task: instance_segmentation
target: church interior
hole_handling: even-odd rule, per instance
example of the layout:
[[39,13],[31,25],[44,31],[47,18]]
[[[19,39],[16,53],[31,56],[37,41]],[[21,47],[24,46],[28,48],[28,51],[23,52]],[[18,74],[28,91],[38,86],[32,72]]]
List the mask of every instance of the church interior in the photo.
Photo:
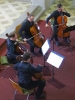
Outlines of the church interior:
[[[35,3],[34,0],[0,0],[0,99],[3,100],[34,100],[34,94],[31,94],[28,99],[26,99],[27,95],[22,94],[17,91],[17,92],[14,99],[14,92],[15,90],[12,85],[9,79],[9,78],[16,82],[17,82],[18,78],[17,76],[16,78],[16,74],[13,67],[15,65],[1,64],[1,57],[2,57],[6,56],[7,50],[6,39],[8,38],[4,35],[7,33],[9,33],[16,29],[16,27],[24,21],[27,17],[27,12],[34,14],[34,18],[35,20],[38,24],[40,28],[41,32],[45,37],[47,39],[51,37],[52,35],[52,31],[51,24],[52,26],[52,22],[50,19],[50,28],[46,28],[45,26],[46,22],[46,18],[56,9],[56,5],[59,3],[61,3],[62,4],[64,9],[71,14],[71,16],[67,18],[67,23],[66,25],[70,27],[71,26],[75,25],[75,4],[74,6],[75,0],[54,0],[47,9],[41,6],[37,4],[33,4],[31,3],[33,2]],[[55,43],[53,44],[54,41],[53,40],[50,44],[50,48],[48,52],[48,53],[47,57],[52,50],[53,52],[53,45],[54,47],[54,51],[64,56],[65,57],[59,68],[54,67],[54,70],[51,64],[47,63],[47,61],[44,62],[44,56],[39,55],[38,52],[38,48],[35,48],[35,50],[38,55],[39,56],[33,56],[34,61],[34,65],[40,64],[42,65],[46,64],[47,68],[45,66],[43,69],[43,75],[46,80],[46,85],[44,91],[46,95],[47,96],[43,99],[39,99],[42,100],[75,100],[75,60],[74,62],[75,58],[75,30],[74,30],[70,32],[70,44],[68,45],[65,44],[62,38],[59,38],[59,40],[62,44],[60,47],[56,46]],[[29,50],[29,45],[26,43],[24,46]],[[44,0],[40,0],[39,4],[42,1],[46,4],[46,0]],[[54,78],[53,83],[52,81],[50,84],[49,79],[51,79]],[[39,0],[37,0],[36,3],[38,3]],[[47,1],[51,1],[53,0],[47,0]],[[53,74],[52,71],[54,71],[55,72]]]

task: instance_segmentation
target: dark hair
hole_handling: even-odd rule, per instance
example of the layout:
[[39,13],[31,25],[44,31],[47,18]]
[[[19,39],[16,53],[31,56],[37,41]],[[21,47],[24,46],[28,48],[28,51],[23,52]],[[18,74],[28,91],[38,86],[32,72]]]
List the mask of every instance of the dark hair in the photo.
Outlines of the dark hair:
[[27,17],[30,17],[35,15],[29,13],[28,11],[27,13]]
[[58,9],[59,8],[63,6],[60,2],[59,4],[57,4]]
[[10,34],[6,33],[6,36],[9,37],[15,37],[15,31],[12,31]]
[[31,56],[30,52],[25,52],[23,55],[23,60],[27,61]]

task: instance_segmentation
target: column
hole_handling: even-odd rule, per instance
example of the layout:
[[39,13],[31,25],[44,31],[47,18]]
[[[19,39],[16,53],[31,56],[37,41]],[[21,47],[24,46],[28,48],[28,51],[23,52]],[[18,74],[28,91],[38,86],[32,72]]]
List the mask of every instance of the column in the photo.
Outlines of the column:
[[49,8],[50,6],[54,1],[55,0],[31,0],[33,6],[34,5],[38,5],[45,9],[45,10]]
[[73,5],[75,8],[75,0],[73,0]]

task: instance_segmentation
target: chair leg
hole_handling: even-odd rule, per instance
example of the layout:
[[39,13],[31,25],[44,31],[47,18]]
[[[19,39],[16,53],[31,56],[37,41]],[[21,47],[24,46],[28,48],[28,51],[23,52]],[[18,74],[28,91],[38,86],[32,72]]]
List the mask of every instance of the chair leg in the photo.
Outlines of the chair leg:
[[13,100],[15,99],[15,97],[17,90],[15,90]]
[[28,100],[30,94],[28,94],[26,100]]

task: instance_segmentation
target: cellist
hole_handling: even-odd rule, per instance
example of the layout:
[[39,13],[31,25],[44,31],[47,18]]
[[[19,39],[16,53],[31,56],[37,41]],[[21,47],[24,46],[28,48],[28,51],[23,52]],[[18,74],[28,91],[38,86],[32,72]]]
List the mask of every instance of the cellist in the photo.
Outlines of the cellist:
[[[30,37],[33,37],[30,31],[30,28],[34,25],[34,23],[37,24],[34,22],[34,15],[32,15],[30,14],[27,17],[27,19],[22,24],[21,28],[19,29],[19,33],[22,38],[26,42],[27,41],[28,44],[30,45],[30,51],[33,55],[38,55],[35,53],[34,49],[37,46],[34,44],[34,42],[33,42],[33,38]],[[39,48],[39,53],[42,54],[41,48]],[[25,32],[22,34],[22,32]],[[29,38],[31,38],[30,40]],[[29,40],[28,40],[29,39]]]
[[[70,13],[66,12],[62,7],[62,4],[60,3],[58,4],[57,5],[57,10],[55,10],[55,11],[51,13],[49,17],[47,17],[46,22],[46,27],[49,27],[48,23],[51,18],[54,18],[53,29],[53,34],[50,40],[54,40],[52,39],[54,38],[57,46],[59,46],[58,36],[57,33],[58,35],[58,30],[59,26],[57,20],[58,17],[62,14],[63,15],[67,15],[65,16],[70,17]],[[66,37],[64,38],[66,42],[69,42],[69,37]]]
[[18,53],[17,53],[15,44],[17,36],[16,38],[16,36],[15,31],[11,31],[13,32],[8,33],[10,34],[6,33],[7,38],[8,37],[6,41],[7,47],[7,56],[9,63],[10,63],[14,64],[19,62],[20,61],[16,59],[17,56],[21,56],[22,58],[22,55]]
[[18,70],[18,84],[22,87],[26,89],[33,89],[37,87],[36,94],[36,100],[41,99],[45,97],[45,94],[42,94],[44,88],[46,84],[46,80],[33,80],[32,78],[33,74],[39,73],[42,72],[42,67],[43,66],[39,65],[36,67],[32,64],[31,63],[31,53],[30,52],[26,52],[23,54],[23,58],[22,61],[14,65],[15,70]]

